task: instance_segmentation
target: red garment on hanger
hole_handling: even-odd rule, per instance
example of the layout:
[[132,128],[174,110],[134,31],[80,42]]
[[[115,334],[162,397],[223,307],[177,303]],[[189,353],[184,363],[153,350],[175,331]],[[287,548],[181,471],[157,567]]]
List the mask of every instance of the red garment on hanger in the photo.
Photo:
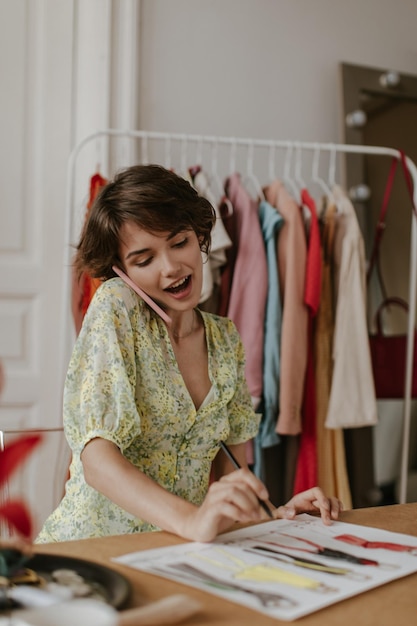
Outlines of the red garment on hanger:
[[315,202],[309,193],[307,189],[303,189],[301,195],[302,202],[309,210],[311,215],[308,242],[305,291],[304,300],[308,310],[308,351],[302,412],[303,416],[303,428],[300,438],[300,443],[294,483],[294,494],[312,488],[317,484],[317,458],[316,435],[316,391],[314,361],[314,319],[318,311],[321,292],[321,251],[319,226]]
[[[101,283],[99,279],[93,278],[85,272],[78,278],[73,271],[72,278],[72,311],[76,334],[78,335],[86,312],[93,296],[96,290]],[[95,173],[90,180],[90,185],[89,198],[85,218],[86,221],[91,208],[100,190],[109,182],[98,173]]]

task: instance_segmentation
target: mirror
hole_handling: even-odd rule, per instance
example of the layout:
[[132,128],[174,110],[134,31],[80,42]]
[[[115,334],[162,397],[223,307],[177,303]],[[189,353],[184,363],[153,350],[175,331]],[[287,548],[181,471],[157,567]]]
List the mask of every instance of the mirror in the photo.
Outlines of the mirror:
[[[417,164],[417,76],[403,74],[391,69],[372,68],[342,63],[341,68],[343,99],[344,143],[390,147],[402,150]],[[411,204],[403,177],[398,168],[387,213],[387,226],[381,245],[381,266],[387,294],[408,300],[410,245]],[[372,244],[390,164],[390,158],[365,155],[346,155],[346,186],[353,201],[364,236],[368,260]],[[371,289],[371,309],[375,309],[381,297],[374,279]],[[402,332],[404,328],[404,318],[392,315],[392,332]]]
[[[343,97],[342,113],[345,143],[389,147],[402,150],[417,164],[417,76],[405,74],[390,68],[373,68],[343,63],[340,67]],[[385,229],[380,250],[381,270],[387,295],[409,299],[409,286],[411,203],[401,168],[398,167],[387,212]],[[348,154],[345,161],[346,187],[350,193],[364,237],[367,259],[369,260],[375,232],[391,161],[389,157]],[[400,456],[403,402],[399,400],[378,401],[379,424],[372,431],[375,481],[382,491],[382,499],[378,504],[390,504],[398,500],[398,477],[400,473]],[[407,501],[415,500],[417,496],[417,472],[412,468],[417,466],[417,402],[413,399],[409,457],[409,486],[414,492],[408,493]],[[407,316],[394,308],[384,321],[384,332],[399,334],[407,332]],[[368,291],[368,316],[370,328],[373,328],[373,314],[383,298],[377,277],[374,271]]]

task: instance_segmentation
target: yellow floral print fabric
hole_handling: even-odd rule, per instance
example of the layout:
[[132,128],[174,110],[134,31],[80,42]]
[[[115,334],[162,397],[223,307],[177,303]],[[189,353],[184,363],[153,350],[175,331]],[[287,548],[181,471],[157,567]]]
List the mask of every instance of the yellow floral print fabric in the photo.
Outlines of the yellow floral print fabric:
[[236,328],[229,319],[201,311],[207,340],[209,377],[213,384],[209,401],[196,410],[179,370],[165,324],[121,279],[116,278],[107,281],[98,289],[88,310],[69,365],[64,392],[64,427],[73,457],[65,495],[59,506],[47,520],[37,539],[37,543],[157,530],[154,526],[129,514],[86,483],[79,454],[91,439],[98,437],[114,442],[126,458],[147,475],[169,491],[196,504],[203,501],[208,488],[211,463],[219,449],[219,442],[224,441],[231,445],[245,442],[256,435],[259,421],[254,412],[244,376],[244,350]]

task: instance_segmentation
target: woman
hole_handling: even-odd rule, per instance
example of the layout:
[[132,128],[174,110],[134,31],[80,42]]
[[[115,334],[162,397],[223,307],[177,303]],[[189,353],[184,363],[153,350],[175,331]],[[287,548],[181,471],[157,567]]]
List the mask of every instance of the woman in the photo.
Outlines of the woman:
[[[197,310],[202,284],[202,253],[207,253],[215,217],[213,207],[182,178],[158,165],[128,167],[103,189],[92,208],[77,249],[75,268],[103,280],[89,307],[69,365],[64,394],[64,427],[73,456],[65,497],[46,522],[37,540],[41,542],[164,529],[189,540],[209,541],[235,522],[257,522],[265,515],[258,501],[269,498],[265,486],[247,469],[244,444],[256,434],[258,425],[244,376],[244,351],[237,330],[229,319]],[[316,488],[295,496],[286,506],[274,510],[275,517],[292,517],[300,511],[320,511],[325,524],[338,517],[340,503]],[[235,471],[219,446],[224,440],[243,468]],[[116,274],[121,272],[145,293],[146,302]],[[210,483],[210,472],[219,479]]]

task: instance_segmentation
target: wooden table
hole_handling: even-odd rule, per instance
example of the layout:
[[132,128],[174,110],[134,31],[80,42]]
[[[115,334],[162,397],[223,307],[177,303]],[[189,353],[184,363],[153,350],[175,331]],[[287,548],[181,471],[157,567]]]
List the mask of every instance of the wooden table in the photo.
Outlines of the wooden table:
[[[185,593],[198,599],[203,605],[201,613],[187,621],[187,624],[202,626],[269,626],[288,623],[270,617],[194,588],[114,563],[110,558],[127,553],[153,548],[184,543],[177,537],[165,532],[156,532],[131,535],[115,536],[58,543],[37,545],[35,550],[40,553],[56,554],[86,559],[108,566],[122,573],[132,584],[133,592],[127,608],[144,604],[175,593]],[[297,620],[303,626],[323,626],[323,624],[335,626],[414,626],[417,622],[417,573],[416,573],[338,603]],[[364,525],[417,536],[417,503],[352,510],[341,513],[341,521]]]

